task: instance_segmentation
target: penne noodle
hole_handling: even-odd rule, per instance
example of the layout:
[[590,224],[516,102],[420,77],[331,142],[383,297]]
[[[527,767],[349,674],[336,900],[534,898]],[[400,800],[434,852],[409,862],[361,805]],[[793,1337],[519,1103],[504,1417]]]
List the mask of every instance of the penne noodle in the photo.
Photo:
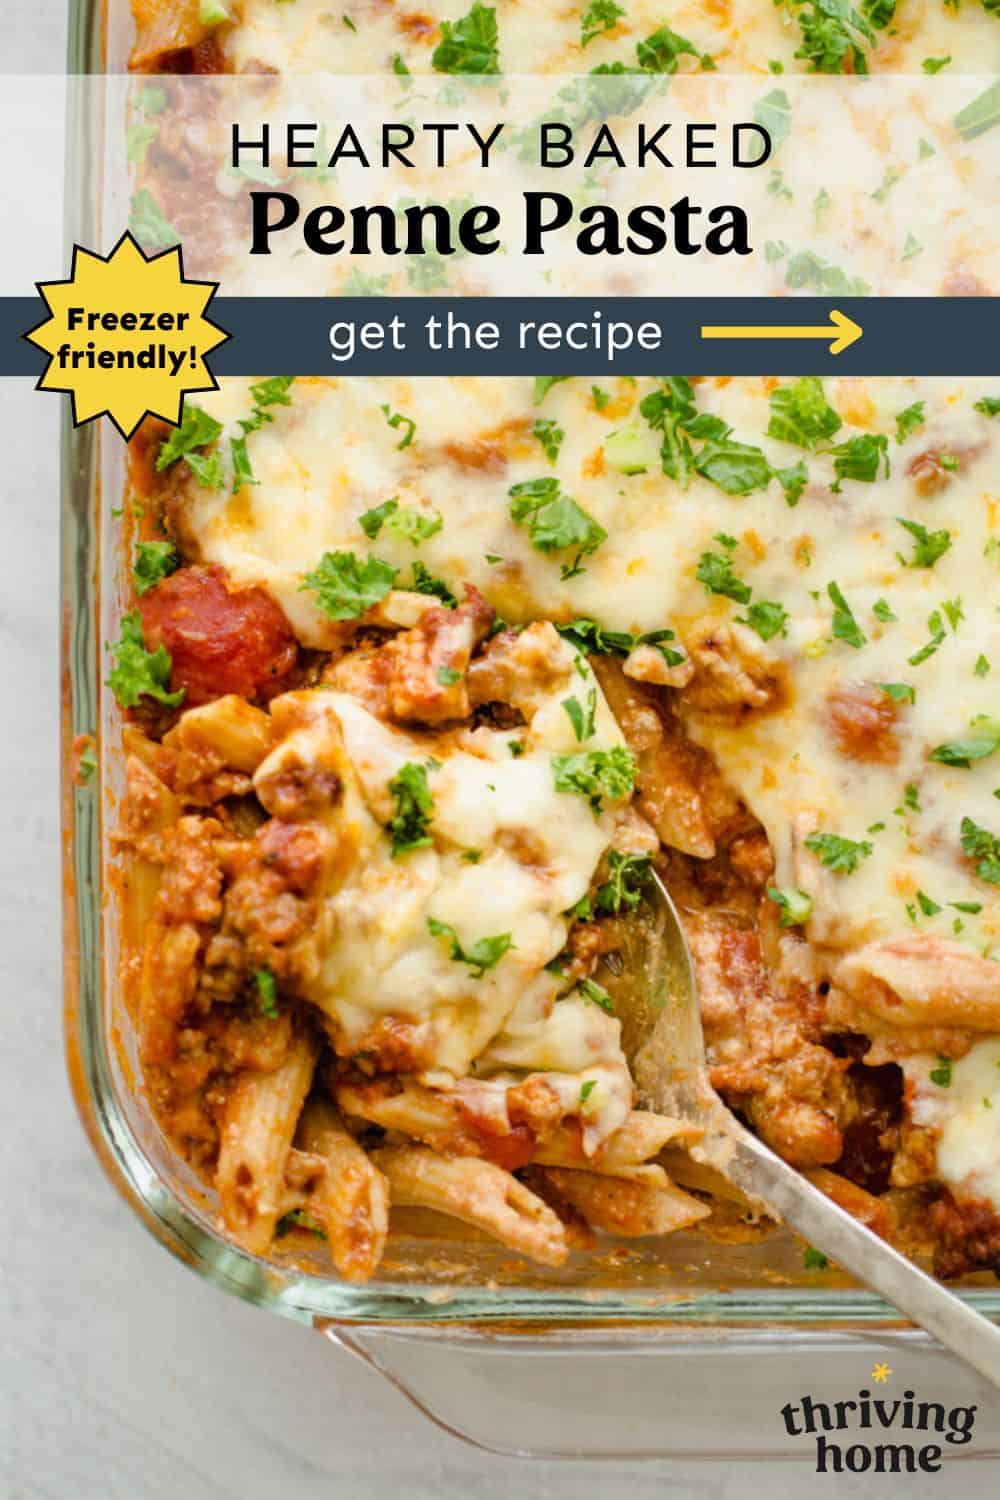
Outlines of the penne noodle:
[[252,774],[269,752],[272,742],[272,725],[268,715],[236,695],[229,694],[188,710],[173,729],[164,738],[163,743],[168,749],[215,753],[226,766],[246,774]]
[[711,1209],[672,1184],[661,1167],[649,1165],[627,1168],[614,1177],[583,1170],[546,1167],[543,1171],[561,1197],[580,1212],[593,1229],[625,1237],[669,1234],[691,1226],[710,1214]]
[[568,1253],[564,1228],[557,1215],[513,1176],[496,1165],[475,1157],[442,1158],[422,1147],[380,1148],[372,1158],[388,1180],[392,1204],[401,1207],[420,1207],[434,1210],[477,1227],[510,1248],[540,1263],[556,1267],[564,1263]]
[[329,1101],[314,1099],[307,1103],[298,1134],[305,1149],[323,1160],[326,1169],[310,1197],[309,1208],[324,1227],[334,1265],[346,1281],[369,1280],[380,1262],[388,1230],[389,1197],[386,1179],[346,1129],[339,1115]]
[[296,1034],[286,1059],[271,1073],[242,1072],[225,1106],[216,1179],[224,1225],[241,1244],[253,1253],[263,1254],[269,1247],[282,1206],[287,1160],[302,1109],[313,1075],[319,1045],[310,1031]]
[[200,945],[198,929],[190,922],[168,926],[154,918],[148,922],[139,989],[138,1025],[141,1057],[145,1063],[163,1064],[171,1060],[176,1050],[176,1029],[184,1010],[193,998],[197,983],[196,961]]
[[532,1157],[533,1162],[546,1166],[583,1168],[596,1173],[617,1173],[623,1168],[638,1164],[658,1155],[668,1142],[691,1143],[701,1137],[700,1129],[689,1122],[641,1110],[633,1110],[620,1127],[590,1157],[585,1154],[579,1129],[564,1124],[539,1143]]

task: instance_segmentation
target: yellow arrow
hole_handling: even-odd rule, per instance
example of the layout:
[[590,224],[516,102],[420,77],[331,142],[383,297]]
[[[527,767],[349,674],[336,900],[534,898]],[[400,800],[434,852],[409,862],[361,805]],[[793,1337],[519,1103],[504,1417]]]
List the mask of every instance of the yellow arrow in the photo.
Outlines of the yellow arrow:
[[700,330],[702,339],[805,339],[830,340],[829,354],[838,355],[862,337],[863,329],[849,317],[836,309],[831,309],[829,324],[817,326],[747,325],[703,325]]

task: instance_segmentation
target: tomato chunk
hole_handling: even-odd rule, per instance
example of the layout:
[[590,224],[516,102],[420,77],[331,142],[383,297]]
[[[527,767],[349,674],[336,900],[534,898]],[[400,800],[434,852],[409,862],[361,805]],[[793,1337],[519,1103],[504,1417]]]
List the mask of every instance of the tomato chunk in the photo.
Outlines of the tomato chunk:
[[185,567],[160,582],[139,601],[147,650],[165,646],[172,658],[171,689],[185,689],[184,706],[191,707],[232,692],[248,699],[269,698],[285,688],[298,655],[296,638],[280,606],[260,587],[235,587],[219,565]]

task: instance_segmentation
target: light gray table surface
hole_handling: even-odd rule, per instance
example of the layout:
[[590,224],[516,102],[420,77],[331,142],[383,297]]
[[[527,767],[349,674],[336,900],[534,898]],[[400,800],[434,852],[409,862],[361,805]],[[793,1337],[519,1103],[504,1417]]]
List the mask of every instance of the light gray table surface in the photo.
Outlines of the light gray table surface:
[[[248,1307],[203,1284],[152,1241],[104,1180],[77,1122],[64,1074],[61,1040],[57,701],[58,397],[35,395],[27,381],[0,381],[0,510],[4,558],[0,594],[0,676],[7,708],[0,750],[0,932],[6,1018],[0,1055],[3,1137],[0,1182],[7,1217],[0,1252],[0,1500],[249,1500],[389,1497],[499,1500],[514,1487],[539,1500],[577,1500],[596,1491],[643,1500],[667,1494],[713,1500],[766,1496],[771,1500],[827,1494],[829,1482],[798,1462],[760,1465],[526,1463],[478,1452],[439,1432],[371,1371],[302,1328]],[[65,19],[61,0],[11,0],[0,23],[0,68],[25,72],[58,70],[64,54]],[[838,1495],[865,1496],[905,1489],[909,1497],[986,1494],[996,1486],[1000,1465],[948,1466],[942,1474],[907,1480],[843,1478],[834,1481]]]

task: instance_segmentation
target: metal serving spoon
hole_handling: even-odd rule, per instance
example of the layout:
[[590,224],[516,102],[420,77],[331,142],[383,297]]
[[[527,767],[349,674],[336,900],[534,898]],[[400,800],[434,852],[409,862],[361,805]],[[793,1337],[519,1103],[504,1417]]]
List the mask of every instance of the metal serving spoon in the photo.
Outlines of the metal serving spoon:
[[692,1158],[719,1171],[756,1206],[763,1207],[891,1303],[996,1386],[1000,1386],[1000,1330],[827,1197],[738,1122],[708,1081],[695,971],[679,916],[666,887],[653,875],[636,919],[627,923],[625,947],[605,962],[603,977],[612,993],[641,1102],[651,1109],[690,1121],[704,1131],[698,1143],[689,1149]]

